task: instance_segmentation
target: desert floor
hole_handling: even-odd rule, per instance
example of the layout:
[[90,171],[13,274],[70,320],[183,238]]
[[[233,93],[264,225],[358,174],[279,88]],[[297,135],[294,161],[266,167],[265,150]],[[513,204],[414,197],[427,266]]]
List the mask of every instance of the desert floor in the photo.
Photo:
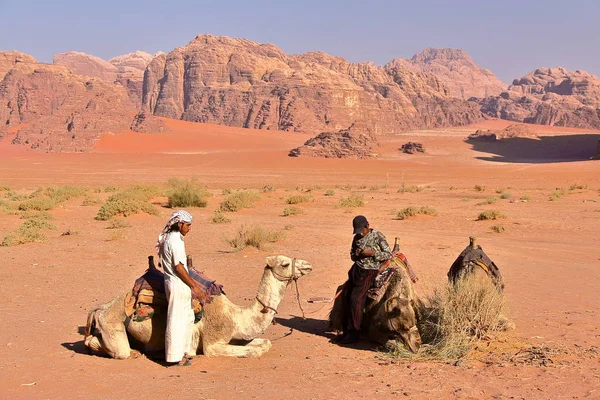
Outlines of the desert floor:
[[[165,207],[166,198],[155,198],[161,216],[138,214],[127,218],[131,226],[115,234],[106,221],[94,220],[100,205],[82,206],[82,198],[72,199],[50,212],[57,229],[45,231],[48,241],[1,248],[3,288],[0,292],[0,398],[15,399],[129,399],[146,398],[241,399],[450,398],[541,399],[600,399],[600,294],[600,161],[591,161],[600,133],[538,126],[539,139],[522,138],[496,143],[468,143],[463,140],[478,128],[499,128],[509,124],[503,121],[487,121],[479,126],[412,132],[381,139],[380,158],[365,161],[291,158],[286,153],[309,138],[306,134],[257,131],[170,121],[172,133],[103,136],[90,154],[42,154],[10,146],[8,137],[0,142],[0,183],[19,193],[29,193],[40,187],[69,184],[84,187],[104,201],[111,193],[93,193],[94,189],[138,183],[165,184],[169,178],[195,178],[213,193],[206,208],[191,208],[196,220],[185,244],[197,267],[225,286],[228,297],[237,304],[247,304],[254,298],[266,255],[281,254],[309,261],[315,270],[298,282],[307,319],[303,321],[291,286],[280,307],[277,322],[262,335],[274,342],[270,352],[258,359],[196,358],[189,368],[168,368],[143,356],[121,361],[86,354],[82,333],[88,309],[129,290],[146,268],[146,259],[171,210]],[[447,270],[473,234],[502,271],[506,285],[505,292],[516,329],[461,362],[420,362],[389,358],[367,343],[351,348],[329,343],[332,334],[326,331],[329,305],[306,303],[308,297],[333,296],[337,285],[343,282],[350,264],[351,219],[361,213],[392,242],[395,235],[421,278],[415,289],[424,294],[445,283]],[[227,188],[259,188],[273,186],[253,208],[230,214],[231,224],[215,224],[210,221]],[[265,251],[251,249],[235,252],[224,242],[244,223],[285,231],[285,237]],[[439,215],[397,220],[394,211],[413,205],[434,207]],[[296,205],[305,213],[288,217],[281,216],[288,197],[296,194],[311,194],[312,201]],[[18,215],[0,215],[0,240],[23,222]],[[342,198],[356,193],[364,195],[365,206],[351,209],[337,206]],[[423,143],[427,153],[414,155],[399,153],[398,148],[409,140]],[[498,209],[508,217],[498,221],[476,221],[479,212]],[[491,196],[500,197],[498,191],[512,195],[489,205],[477,205]],[[397,193],[401,186],[422,186],[422,192]],[[548,200],[558,187],[565,193],[554,201]],[[503,225],[505,232],[493,233],[492,225]],[[67,229],[78,234],[61,237]]]

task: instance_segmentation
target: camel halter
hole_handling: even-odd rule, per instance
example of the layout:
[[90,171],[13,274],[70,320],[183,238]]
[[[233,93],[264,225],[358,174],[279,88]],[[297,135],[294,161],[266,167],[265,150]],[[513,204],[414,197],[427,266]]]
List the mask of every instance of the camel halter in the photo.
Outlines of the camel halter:
[[[281,282],[286,282],[286,287],[293,281],[295,282],[297,298],[298,305],[302,313],[303,319],[305,319],[304,311],[300,302],[300,295],[297,280],[298,282],[298,278],[295,274],[296,270],[296,258],[293,258],[291,265],[291,273],[290,277],[282,275],[278,273],[269,265],[264,268],[270,270],[272,274],[275,278]],[[277,309],[268,305],[260,299],[257,293],[256,299],[263,307],[260,313],[266,313],[270,310],[277,314]]]

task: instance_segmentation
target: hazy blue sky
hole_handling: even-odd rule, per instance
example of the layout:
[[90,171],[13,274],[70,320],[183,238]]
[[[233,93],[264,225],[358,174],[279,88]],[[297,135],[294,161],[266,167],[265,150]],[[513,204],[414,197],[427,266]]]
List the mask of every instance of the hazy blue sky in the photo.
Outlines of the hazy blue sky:
[[208,1],[104,0],[94,1],[54,0],[0,0],[0,51],[16,50],[28,53],[43,62],[51,62],[53,54],[74,50],[89,53],[105,59],[137,50],[153,53],[159,51],[168,52],[176,47],[185,45],[199,33],[247,38],[255,41],[272,43],[292,54],[318,50],[343,57],[353,62],[372,61],[381,65],[396,57],[409,57],[427,47],[461,48],[468,52],[478,64],[489,69],[506,83],[539,67],[563,66],[569,69],[582,69],[600,76],[600,0],[567,1],[541,0],[423,0],[403,1],[305,0],[301,1],[235,0]]

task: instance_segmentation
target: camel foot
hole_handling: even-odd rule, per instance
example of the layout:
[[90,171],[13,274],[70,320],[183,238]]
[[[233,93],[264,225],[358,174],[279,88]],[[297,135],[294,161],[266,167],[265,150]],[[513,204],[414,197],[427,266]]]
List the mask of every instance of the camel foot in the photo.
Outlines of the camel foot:
[[219,356],[244,358],[255,357],[259,357],[270,349],[271,345],[270,341],[266,339],[255,339],[243,346],[220,343],[213,344],[205,347],[204,350],[204,355],[208,357],[215,357]]

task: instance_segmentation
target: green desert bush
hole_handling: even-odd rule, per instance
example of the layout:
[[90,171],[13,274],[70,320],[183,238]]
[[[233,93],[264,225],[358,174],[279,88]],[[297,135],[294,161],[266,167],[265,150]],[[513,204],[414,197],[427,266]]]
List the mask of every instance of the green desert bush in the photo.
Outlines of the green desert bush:
[[470,277],[458,281],[456,284],[448,284],[441,290],[436,290],[431,294],[426,296],[417,305],[420,317],[418,323],[419,330],[423,344],[418,354],[409,353],[400,343],[392,350],[392,354],[401,357],[426,360],[440,360],[457,359],[465,356],[474,348],[481,339],[491,337],[500,332],[510,329],[512,324],[505,316],[507,308],[503,293],[496,288],[490,281]]
[[283,237],[283,232],[273,231],[256,225],[252,226],[242,225],[237,231],[234,237],[228,240],[229,245],[236,250],[241,250],[247,247],[254,247],[260,250],[264,250],[267,243],[275,243]]
[[506,218],[506,216],[500,212],[496,210],[489,210],[483,212],[479,214],[477,220],[495,220],[503,218]]
[[565,190],[561,188],[557,188],[557,189],[553,191],[549,198],[550,201],[556,201],[560,199],[565,193]]
[[502,199],[508,199],[512,197],[512,194],[509,192],[505,192],[499,197]]
[[82,206],[90,206],[100,204],[102,203],[102,200],[99,198],[98,197],[86,196],[83,201],[82,204]]
[[312,196],[308,195],[294,195],[285,200],[287,204],[297,204],[310,201],[312,198]]
[[0,245],[3,246],[12,246],[26,243],[37,242],[44,242],[46,239],[45,235],[41,232],[44,229],[56,229],[53,225],[48,222],[48,219],[45,215],[42,214],[38,215],[33,215],[22,223],[17,229],[6,236]]
[[253,207],[256,202],[260,200],[260,196],[258,193],[251,191],[239,191],[229,194],[220,204],[219,210],[223,212],[236,212],[242,209],[249,208]]
[[154,197],[160,195],[160,191],[158,187],[150,185],[135,185],[111,195],[107,200],[100,208],[96,217],[97,220],[107,220],[117,215],[127,216],[135,214],[141,211],[153,215],[158,215],[158,209],[149,202]]
[[343,197],[340,199],[339,206],[342,207],[362,207],[364,204],[364,199],[363,195],[357,194],[352,194],[347,197]]
[[216,210],[213,214],[212,219],[211,217],[211,222],[216,224],[227,223],[231,222],[231,219],[227,218],[223,213],[218,210]]
[[402,220],[406,219],[413,216],[421,214],[422,215],[429,215],[433,216],[437,215],[437,211],[431,207],[425,206],[417,207],[411,206],[401,210],[397,212],[397,219]]
[[198,188],[191,184],[188,184],[180,188],[174,190],[168,197],[168,206],[171,208],[194,207],[207,207],[206,192],[205,188]]
[[284,208],[283,212],[283,216],[291,216],[301,214],[303,213],[303,210],[301,208],[292,206],[293,207],[288,207]]
[[86,189],[78,187],[68,186],[62,187],[49,187],[37,189],[28,197],[30,198],[19,205],[19,210],[25,211],[29,210],[46,211],[53,209],[58,205],[71,199],[85,195]]

